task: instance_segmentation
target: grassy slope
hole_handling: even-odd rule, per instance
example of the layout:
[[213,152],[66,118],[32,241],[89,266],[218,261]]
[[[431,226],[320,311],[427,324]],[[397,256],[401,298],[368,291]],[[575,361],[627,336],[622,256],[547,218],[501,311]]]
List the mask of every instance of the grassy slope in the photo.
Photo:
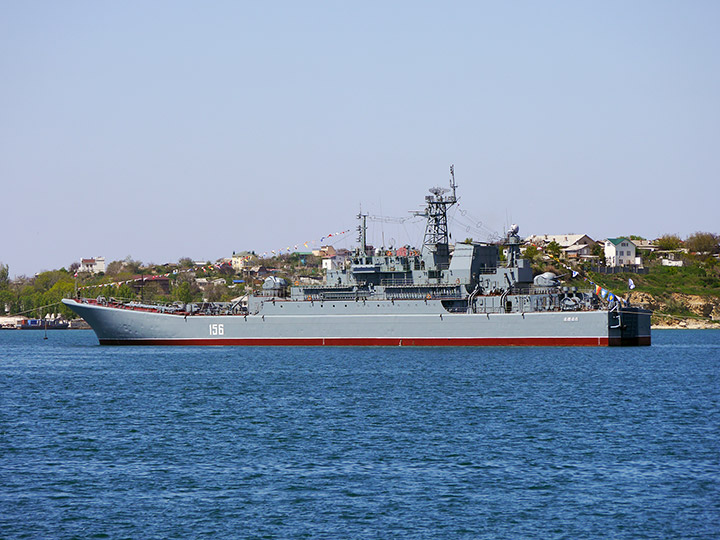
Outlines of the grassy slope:
[[628,290],[628,279],[631,278],[634,282],[638,291],[646,292],[654,296],[665,297],[673,293],[704,296],[720,297],[720,278],[713,272],[699,266],[675,267],[656,266],[650,269],[650,273],[644,275],[627,273],[607,275],[590,273],[589,275],[592,280],[608,289],[621,294]]

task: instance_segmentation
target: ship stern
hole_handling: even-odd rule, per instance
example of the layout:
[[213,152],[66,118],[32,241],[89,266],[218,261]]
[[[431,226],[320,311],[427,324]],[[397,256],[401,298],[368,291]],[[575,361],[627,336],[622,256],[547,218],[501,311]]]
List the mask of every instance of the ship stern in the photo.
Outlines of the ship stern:
[[609,346],[651,346],[651,318],[652,312],[645,309],[633,307],[622,307],[608,313]]

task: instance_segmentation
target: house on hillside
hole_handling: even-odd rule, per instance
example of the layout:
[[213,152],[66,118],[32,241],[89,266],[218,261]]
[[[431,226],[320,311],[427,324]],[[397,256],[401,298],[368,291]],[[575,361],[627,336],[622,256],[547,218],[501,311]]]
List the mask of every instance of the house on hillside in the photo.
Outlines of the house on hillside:
[[129,283],[129,285],[136,294],[142,294],[145,288],[145,287],[154,288],[159,292],[166,295],[170,293],[170,281],[167,276],[153,275],[136,275]]
[[105,264],[105,257],[96,257],[94,258],[87,258],[81,259],[81,263],[79,269],[78,267],[78,272],[85,272],[93,274],[102,272],[104,273],[106,269]]
[[654,252],[659,249],[658,245],[654,241],[643,239],[636,240],[631,240],[636,247],[636,251],[639,250],[643,250],[649,252]]
[[636,256],[636,245],[627,238],[622,237],[620,238],[609,238],[604,241],[604,250],[606,265],[611,267],[615,267],[635,265],[639,265],[641,262],[640,258]]
[[211,285],[216,286],[221,286],[226,285],[225,279],[221,278],[212,279],[204,278],[199,278],[194,281],[203,292],[207,287]]
[[553,241],[560,245],[562,253],[562,257],[566,259],[586,259],[593,258],[592,250],[596,243],[592,238],[584,234],[573,234],[551,235],[534,235],[530,236],[525,239],[525,245],[534,245],[541,249],[543,249]]
[[344,267],[347,261],[351,254],[347,249],[342,248],[337,251],[333,249],[334,254],[329,254],[322,256],[321,268],[325,270],[335,270]]
[[266,267],[267,266],[261,265],[255,265],[250,268],[250,275],[257,278],[262,278],[270,274],[271,270]]
[[321,268],[326,271],[330,270],[334,270],[338,268],[338,263],[335,255],[327,255],[322,257],[321,264]]
[[684,258],[687,254],[687,249],[682,248],[675,250],[657,250],[655,253],[660,259],[662,266],[671,266],[680,267],[684,266]]
[[231,264],[233,269],[237,272],[239,272],[256,264],[257,258],[253,253],[246,251],[242,251],[237,253],[233,252],[231,260]]
[[322,246],[321,245],[320,249],[313,249],[312,254],[319,257],[336,256],[337,252],[334,247],[330,245]]

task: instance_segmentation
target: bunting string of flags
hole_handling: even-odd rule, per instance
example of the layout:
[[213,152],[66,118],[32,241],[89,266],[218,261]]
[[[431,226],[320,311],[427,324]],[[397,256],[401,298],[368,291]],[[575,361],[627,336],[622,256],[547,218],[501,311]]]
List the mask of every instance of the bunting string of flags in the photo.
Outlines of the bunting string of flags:
[[[291,253],[294,251],[297,252],[300,246],[308,249],[321,243],[326,241],[327,239],[331,238],[335,239],[354,231],[356,229],[347,229],[339,232],[329,233],[323,236],[319,240],[310,240],[289,246],[275,250],[266,251],[260,254],[260,257],[264,258],[268,256],[273,256]],[[246,259],[251,258],[248,255]]]
[[[288,246],[284,249],[272,250],[264,252],[259,256],[263,258],[287,253],[291,253],[298,250],[300,245],[309,248],[316,246],[330,238],[338,238],[354,231],[354,229],[347,229],[339,232],[329,233],[323,236],[319,240],[310,240],[306,241],[301,244],[296,244],[292,247]],[[180,270],[176,270],[163,274],[142,276],[126,280],[78,287],[79,290],[102,287],[119,286],[140,281],[151,281],[163,277],[168,277],[178,274]],[[225,266],[229,266],[229,262],[220,264],[211,264],[191,267],[186,271],[202,272],[206,273],[214,269],[219,269]],[[249,255],[242,258],[249,261],[253,256]],[[74,276],[77,277],[77,271]]]
[[[79,290],[102,287],[113,287],[141,281],[145,282],[159,279],[165,277],[169,278],[182,272],[192,271],[193,272],[202,272],[206,273],[212,270],[230,266],[230,263],[218,263],[214,264],[198,265],[186,269],[178,270],[178,269],[163,274],[149,275],[144,275],[125,280],[113,282],[88,285],[78,287]],[[75,273],[75,277],[77,277],[77,273]]]
[[[615,301],[627,303],[622,296],[621,297],[590,280],[587,276],[581,275],[578,271],[573,269],[568,265],[558,259],[558,258],[551,254],[546,252],[545,254],[549,256],[557,263],[566,269],[570,271],[573,278],[580,276],[583,280],[591,285],[596,295],[610,303]],[[634,289],[635,285],[632,279],[628,279],[628,285],[629,289]]]
[[78,290],[93,288],[115,286],[119,286],[140,281],[151,281],[156,280],[163,277],[170,277],[171,275],[178,274],[178,270],[173,270],[175,271],[163,274],[153,275],[147,275],[126,280],[113,282],[82,286],[83,287],[78,287]]

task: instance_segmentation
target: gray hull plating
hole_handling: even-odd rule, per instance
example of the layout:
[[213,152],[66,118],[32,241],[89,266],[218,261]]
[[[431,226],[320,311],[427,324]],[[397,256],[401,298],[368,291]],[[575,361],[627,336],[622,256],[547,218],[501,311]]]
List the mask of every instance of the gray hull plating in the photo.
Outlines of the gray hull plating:
[[609,311],[475,314],[443,312],[442,306],[422,302],[423,312],[415,311],[419,307],[403,306],[401,302],[388,302],[384,305],[363,306],[355,303],[325,304],[302,302],[275,303],[268,313],[253,315],[209,315],[185,316],[110,307],[71,300],[62,301],[90,324],[101,342],[106,344],[215,345],[398,345],[406,346],[471,345],[587,345],[592,346],[648,344],[650,337],[649,318],[643,310],[629,309],[613,313]]

